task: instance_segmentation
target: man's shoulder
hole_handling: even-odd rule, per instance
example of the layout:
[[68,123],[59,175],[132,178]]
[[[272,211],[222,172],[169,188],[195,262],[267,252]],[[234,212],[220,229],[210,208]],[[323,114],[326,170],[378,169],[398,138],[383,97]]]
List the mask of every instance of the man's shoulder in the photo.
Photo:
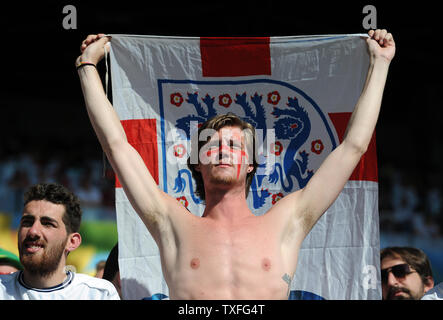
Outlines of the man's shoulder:
[[14,288],[16,284],[18,273],[19,275],[20,271],[18,271],[10,274],[0,275],[0,300],[3,300],[8,299],[11,294],[11,292],[15,292]]
[[431,289],[423,296],[421,300],[443,300],[443,282]]
[[86,274],[80,273],[75,273],[75,283],[78,284],[84,284],[92,288],[102,289],[114,288],[113,284],[107,280],[91,276]]
[[118,294],[113,284],[107,280],[95,277],[80,273],[75,273],[74,281],[73,282],[74,286],[79,287],[86,287],[93,291],[99,292],[106,296],[114,296]]
[[0,288],[9,286],[10,284],[15,282],[20,271],[19,271],[12,273],[8,274],[4,274],[0,275]]

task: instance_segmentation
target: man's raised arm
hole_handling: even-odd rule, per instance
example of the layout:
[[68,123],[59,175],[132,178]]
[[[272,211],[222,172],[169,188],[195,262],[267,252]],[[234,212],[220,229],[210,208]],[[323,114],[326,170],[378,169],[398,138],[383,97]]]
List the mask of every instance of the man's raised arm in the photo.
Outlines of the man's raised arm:
[[292,216],[295,220],[295,225],[302,225],[304,237],[308,233],[316,222],[336,199],[342,190],[359,161],[361,157],[366,151],[374,131],[380,110],[383,93],[390,63],[395,54],[395,45],[392,35],[385,30],[371,30],[367,41],[370,58],[370,64],[364,88],[352,114],[342,143],[327,157],[307,184],[304,189],[289,195],[281,200],[277,205],[281,205],[283,210],[291,210]]
[[115,111],[105,94],[100,77],[95,67],[87,63],[96,65],[103,58],[106,45],[109,41],[108,36],[100,35],[90,35],[83,42],[81,46],[82,55],[78,57],[76,63],[81,84],[87,110],[90,120],[103,149],[116,173],[132,205],[150,231],[156,242],[160,239],[159,229],[164,229],[167,218],[167,213],[171,210],[170,205],[180,207],[176,201],[159,189],[138,152],[128,143],[125,132]]

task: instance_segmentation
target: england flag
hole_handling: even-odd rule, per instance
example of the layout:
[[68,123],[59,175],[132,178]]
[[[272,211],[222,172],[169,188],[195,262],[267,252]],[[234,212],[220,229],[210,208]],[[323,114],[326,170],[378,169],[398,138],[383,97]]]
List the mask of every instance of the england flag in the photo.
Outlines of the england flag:
[[[190,138],[200,124],[216,115],[231,112],[254,125],[257,130],[259,168],[252,182],[247,203],[254,214],[262,215],[284,196],[305,186],[327,155],[339,145],[343,137],[349,118],[360,95],[367,75],[369,60],[365,34],[316,36],[208,38],[123,35],[112,35],[110,57],[113,105],[119,116],[129,141],[142,157],[159,187],[196,215],[203,214],[204,204],[195,193],[195,183],[186,163],[190,153]],[[300,251],[296,273],[291,285],[290,299],[381,299],[379,259],[378,175],[374,134],[368,149],[338,198],[317,223],[305,239]],[[119,244],[119,261],[124,299],[168,299],[168,288],[163,278],[158,247],[129,202],[117,178],[116,183],[116,203]]]

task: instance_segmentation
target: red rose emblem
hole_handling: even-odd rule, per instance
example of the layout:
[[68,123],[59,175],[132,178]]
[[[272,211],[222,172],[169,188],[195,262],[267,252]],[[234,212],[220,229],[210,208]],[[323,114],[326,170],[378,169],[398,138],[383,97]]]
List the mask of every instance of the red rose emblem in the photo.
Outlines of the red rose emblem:
[[272,197],[272,203],[273,205],[277,202],[284,197],[282,193],[280,192],[276,194],[273,194]]
[[189,203],[188,202],[185,196],[180,197],[175,199],[180,202],[183,206],[187,208]]
[[275,143],[271,143],[270,147],[271,149],[270,151],[277,156],[278,156],[282,153],[283,149],[281,142],[277,141]]
[[178,107],[180,107],[184,100],[181,94],[176,92],[176,93],[171,94],[170,99],[170,103]]
[[223,107],[227,108],[231,105],[232,101],[232,99],[229,94],[224,94],[219,96],[219,105],[223,106]]
[[311,151],[317,154],[319,154],[323,151],[324,147],[324,146],[321,140],[320,139],[318,140],[312,141],[311,146]]
[[275,105],[277,105],[279,102],[281,98],[281,97],[278,91],[274,91],[269,93],[268,94],[268,103]]
[[175,145],[174,148],[174,155],[179,158],[182,158],[186,153],[186,149],[183,144],[178,144],[180,145]]

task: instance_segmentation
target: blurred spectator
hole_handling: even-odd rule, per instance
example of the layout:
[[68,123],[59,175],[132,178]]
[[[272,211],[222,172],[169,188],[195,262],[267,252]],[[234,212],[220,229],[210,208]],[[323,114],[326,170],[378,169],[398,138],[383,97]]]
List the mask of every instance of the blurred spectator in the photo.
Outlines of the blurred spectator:
[[78,187],[76,189],[76,193],[79,199],[83,206],[94,207],[101,205],[102,195],[100,189],[93,183],[92,178],[92,172],[90,168],[87,168],[81,177]]
[[416,214],[416,210],[418,206],[419,198],[415,187],[411,180],[411,178],[406,176],[406,177],[397,172],[394,176],[394,180],[392,194],[393,213],[396,226],[396,231],[410,233],[414,232],[413,226],[415,225],[412,222]]
[[103,275],[106,261],[102,260],[103,261],[99,261],[96,265],[96,272],[95,277],[99,278],[103,278]]
[[18,257],[14,254],[4,249],[0,248],[0,274],[9,274],[23,269],[23,268]]
[[8,182],[8,186],[9,186],[13,193],[13,198],[9,200],[13,202],[13,213],[17,213],[20,211],[22,200],[23,193],[30,184],[30,180],[27,172],[18,167]]
[[394,169],[394,167],[387,165],[381,172],[382,187],[380,185],[380,230],[383,232],[392,232],[406,235],[410,237],[414,237],[434,239],[442,236],[443,226],[443,219],[440,213],[441,209],[441,198],[442,194],[440,184],[440,174],[434,173],[427,177],[412,171],[406,174],[399,170]]
[[107,219],[115,220],[114,193],[114,176],[111,171],[103,178],[103,166],[102,159],[97,159],[97,155],[87,157],[91,152],[85,152],[85,157],[80,160],[65,152],[52,154],[34,149],[32,155],[20,151],[13,154],[8,154],[0,158],[0,212],[4,212],[15,216],[12,225],[13,230],[17,228],[21,209],[24,190],[37,182],[59,183],[74,191],[79,197],[88,218],[88,208],[93,208],[92,218]]
[[103,275],[103,279],[110,281],[115,287],[121,299],[122,299],[121,285],[119,269],[118,258],[118,242],[113,248],[110,253],[106,262],[104,271]]
[[441,174],[430,174],[428,180],[428,186],[426,196],[426,220],[428,225],[432,226],[432,230],[433,234],[442,234],[443,230],[442,198],[443,194],[441,188]]
[[382,287],[382,296],[383,300],[418,300],[422,298],[424,294],[434,286],[434,282],[430,263],[426,254],[420,249],[408,247],[389,247],[380,251],[380,260]]
[[441,180],[439,175],[431,174],[428,178],[428,187],[426,195],[426,204],[427,210],[431,216],[431,217],[436,218],[440,216],[442,208],[442,193],[440,187]]

